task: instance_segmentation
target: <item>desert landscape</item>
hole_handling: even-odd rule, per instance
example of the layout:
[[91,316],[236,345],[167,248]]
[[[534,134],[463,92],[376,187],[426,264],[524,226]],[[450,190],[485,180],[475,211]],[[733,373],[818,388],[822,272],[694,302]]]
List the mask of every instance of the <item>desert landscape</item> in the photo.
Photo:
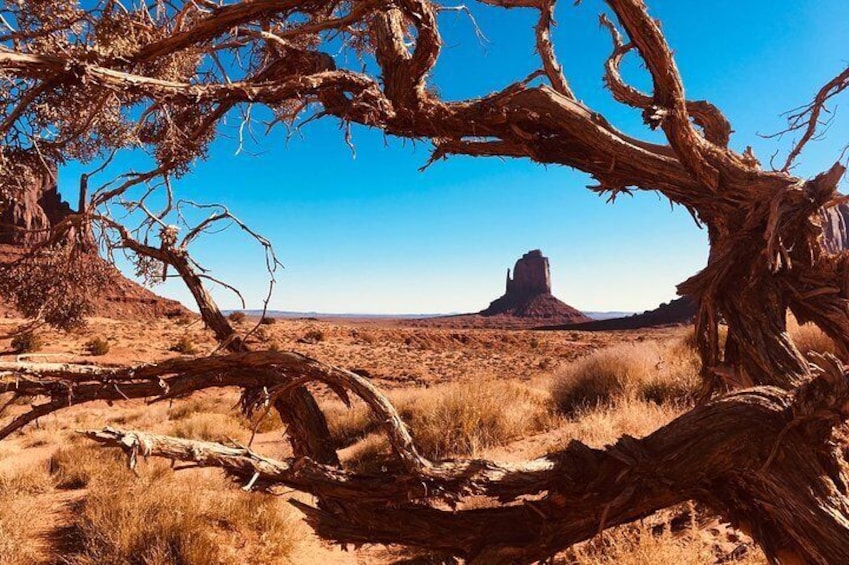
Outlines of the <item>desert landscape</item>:
[[[157,403],[130,401],[77,406],[45,418],[3,441],[0,459],[4,504],[0,512],[3,564],[52,563],[61,554],[63,563],[356,563],[441,562],[438,556],[397,548],[369,547],[341,549],[318,539],[301,521],[298,511],[286,502],[293,493],[248,494],[213,470],[172,467],[152,460],[138,465],[138,476],[129,471],[122,455],[102,452],[74,431],[105,426],[143,429],[180,437],[247,445],[265,455],[280,458],[292,456],[280,420],[269,415],[252,421],[241,415],[237,390],[202,392],[190,398]],[[410,426],[421,452],[432,458],[480,457],[509,462],[536,458],[575,439],[600,448],[625,434],[642,438],[692,406],[698,387],[698,360],[689,326],[674,326],[624,332],[567,332],[409,327],[401,321],[335,322],[281,319],[262,326],[252,346],[295,351],[335,365],[351,367],[385,391]],[[555,557],[554,563],[767,563],[752,540],[690,503],[661,513],[638,524],[616,528]],[[190,345],[198,357],[214,351],[217,343],[195,315],[173,320],[127,322],[97,318],[79,333],[39,332],[44,347],[33,353],[14,354],[7,339],[0,367],[15,361],[132,366],[181,356],[172,348]],[[346,408],[332,391],[318,387],[314,392],[325,411],[345,469],[376,469],[393,463],[390,448],[361,402]],[[813,327],[793,329],[803,348],[828,348],[828,339]],[[107,353],[94,356],[86,346],[97,338],[109,344]],[[6,409],[4,417],[21,413],[27,407],[20,401]],[[12,331],[22,320],[6,319],[1,328]],[[241,329],[257,321],[245,318],[236,324]],[[484,498],[466,504],[487,504]]]
[[431,0],[0,0],[0,565],[179,565],[294,564],[843,565],[849,562],[849,266],[848,128],[836,109],[849,84],[845,52],[846,1],[755,0],[734,4],[648,0],[480,0],[464,5]]

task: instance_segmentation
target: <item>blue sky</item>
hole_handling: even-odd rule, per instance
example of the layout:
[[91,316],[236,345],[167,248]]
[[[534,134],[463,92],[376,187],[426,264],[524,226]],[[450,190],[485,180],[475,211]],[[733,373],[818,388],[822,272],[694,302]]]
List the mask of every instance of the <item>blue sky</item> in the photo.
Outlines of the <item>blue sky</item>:
[[[271,308],[303,311],[378,313],[441,313],[479,310],[503,292],[505,270],[525,251],[539,247],[550,258],[555,295],[584,310],[644,310],[675,297],[675,285],[703,267],[707,253],[706,234],[695,226],[688,214],[651,193],[621,198],[612,206],[583,187],[591,183],[587,175],[561,167],[535,165],[527,161],[455,157],[418,172],[429,156],[429,144],[384,138],[380,132],[354,127],[355,156],[346,144],[337,121],[311,122],[298,136],[287,140],[280,129],[236,157],[236,141],[223,137],[213,145],[210,156],[174,186],[182,197],[227,204],[234,213],[273,241],[284,265]],[[736,130],[731,143],[738,151],[751,144],[762,162],[786,144],[756,136],[782,129],[780,113],[808,101],[818,88],[847,64],[846,39],[849,35],[849,3],[844,0],[792,0],[714,1],[648,0],[653,16],[660,18],[684,78],[688,98],[708,98],[723,110]],[[453,99],[483,95],[525,76],[540,65],[533,51],[533,12],[491,8],[473,3],[469,5],[488,41],[481,45],[466,16],[451,13],[440,16],[445,47],[433,78],[442,97]],[[577,96],[627,133],[656,141],[659,137],[642,126],[639,114],[614,102],[601,85],[602,65],[610,50],[609,34],[596,23],[603,3],[587,0],[577,7],[565,1],[558,7],[554,46]],[[194,255],[217,276],[242,290],[250,307],[260,307],[266,283],[261,250],[245,237],[230,232],[197,242]],[[849,139],[849,121],[839,112],[826,140],[808,147],[796,172],[807,177],[829,167]],[[624,73],[630,82],[647,89],[648,78],[633,54]],[[157,288],[157,292],[191,303],[189,295],[175,282]],[[59,183],[73,195],[80,167],[68,166]],[[222,307],[236,307],[239,301],[230,293],[214,291]]]

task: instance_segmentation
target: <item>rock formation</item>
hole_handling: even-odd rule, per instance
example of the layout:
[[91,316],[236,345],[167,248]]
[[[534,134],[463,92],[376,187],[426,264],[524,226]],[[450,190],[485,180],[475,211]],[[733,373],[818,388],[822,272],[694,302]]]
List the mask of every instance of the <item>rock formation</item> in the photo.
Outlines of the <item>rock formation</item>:
[[[13,198],[0,204],[0,262],[8,263],[22,256],[30,246],[42,242],[47,235],[47,230],[72,213],[71,207],[61,199],[56,182],[57,174],[55,167],[51,170],[44,168],[41,174],[35,175],[35,181],[17,192]],[[179,302],[160,297],[125,277],[116,269],[110,265],[110,282],[107,290],[95,300],[93,315],[102,317],[147,319],[164,316],[177,316],[187,311]],[[11,305],[0,296],[0,314],[7,316],[17,315]],[[105,261],[96,254],[92,254],[91,261]]]
[[551,282],[549,262],[540,250],[532,250],[522,256],[515,264],[512,277],[508,268],[505,294],[491,303],[489,307],[479,314],[486,316],[506,316],[535,319],[543,323],[577,323],[590,320],[584,314],[553,296],[551,292]]
[[54,169],[43,169],[40,174],[36,174],[34,182],[0,208],[0,245],[27,246],[42,241],[48,229],[59,222],[72,212],[70,206],[61,200],[55,180],[58,172]]
[[554,330],[571,329],[585,331],[599,331],[626,330],[691,323],[696,313],[696,305],[689,297],[680,297],[669,302],[661,304],[658,308],[641,313],[623,317],[579,323],[563,324],[544,327],[539,329]]

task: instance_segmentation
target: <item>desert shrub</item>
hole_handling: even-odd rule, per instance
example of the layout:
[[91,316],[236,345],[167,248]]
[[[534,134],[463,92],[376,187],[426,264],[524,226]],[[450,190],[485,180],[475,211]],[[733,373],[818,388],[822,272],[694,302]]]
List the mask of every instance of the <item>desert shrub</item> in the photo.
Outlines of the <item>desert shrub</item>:
[[[481,449],[499,446],[527,434],[547,429],[555,420],[548,392],[519,384],[493,381],[485,383],[459,383],[418,390],[398,392],[390,395],[394,405],[409,428],[417,446],[424,455],[435,458],[476,454]],[[373,433],[382,434],[371,412],[361,403],[355,404],[349,409],[340,403],[327,406],[325,410],[331,435],[338,446],[351,445]]]
[[[656,524],[641,522],[640,524],[620,526],[570,549],[567,553],[568,563],[576,565],[643,565],[649,563],[653,565],[713,565],[717,563],[733,563],[737,565],[765,565],[767,562],[760,550],[754,548],[738,557],[733,557],[721,549],[730,547],[720,531],[716,533],[709,530],[701,530],[693,524],[684,526],[682,531],[670,532],[658,515],[649,519]],[[731,548],[738,548],[740,543],[730,545]]]
[[168,419],[174,421],[186,419],[201,413],[208,413],[229,414],[231,411],[231,403],[221,398],[209,396],[202,393],[194,395],[191,399],[175,401],[168,411]]
[[672,340],[659,345],[660,359],[653,372],[639,386],[636,392],[638,397],[647,400],[660,404],[669,403],[690,403],[695,399],[701,384],[700,376],[701,364],[697,351],[692,348],[683,340]]
[[187,335],[182,335],[178,341],[169,348],[172,351],[187,355],[194,355],[198,353],[198,349],[191,337]]
[[424,391],[402,404],[400,410],[401,415],[408,424],[418,447],[427,457],[440,458],[449,455],[472,455],[483,449],[500,445],[528,434],[545,429],[551,421],[550,398],[546,392],[532,389],[517,383],[494,382],[453,384]]
[[53,488],[54,481],[48,471],[48,467],[42,463],[35,465],[28,465],[22,469],[0,473],[0,500],[5,500],[6,497],[25,496],[31,496],[41,494],[47,492]]
[[394,457],[391,452],[390,445],[384,433],[370,433],[345,452],[344,461],[346,467],[352,470],[364,473],[377,472],[381,472],[383,467],[388,461]]
[[184,481],[166,469],[159,467],[137,479],[124,476],[115,478],[103,477],[93,483],[82,507],[78,522],[80,551],[65,560],[71,565],[100,565],[148,564],[155,565],[222,565],[234,563],[291,563],[291,555],[304,535],[285,501],[266,495],[244,493],[221,485],[217,479],[205,479],[196,476]]
[[370,333],[362,331],[359,331],[356,337],[359,342],[368,345],[374,345],[377,341],[377,337]]
[[311,329],[305,333],[303,337],[298,340],[301,343],[315,344],[324,341],[326,335],[319,329]]
[[826,335],[821,329],[814,324],[810,323],[800,325],[792,318],[788,323],[788,332],[791,338],[801,353],[805,355],[812,352],[837,354],[837,350],[833,340]]
[[108,354],[111,348],[108,340],[100,337],[96,337],[86,343],[84,348],[93,356],[102,356]]
[[181,314],[174,318],[175,324],[179,326],[187,326],[193,323],[196,320],[190,315],[185,313],[181,313]]
[[[578,440],[592,447],[601,448],[616,441],[624,435],[640,438],[649,434],[668,423],[688,408],[677,404],[660,404],[640,398],[626,397],[617,400],[611,405],[580,408],[558,428],[560,440],[564,443],[556,445],[564,449],[571,440]],[[541,451],[531,453],[529,457],[541,456],[552,449],[552,445],[540,445]]]
[[11,347],[14,352],[19,353],[24,353],[35,352],[41,350],[43,346],[43,341],[39,335],[30,331],[26,331],[14,336],[11,341]]
[[68,560],[72,565],[117,564],[127,563],[199,565],[203,563],[222,563],[222,556],[204,512],[204,502],[201,496],[190,496],[187,489],[177,490],[156,479],[140,481],[103,480],[94,485],[86,497],[78,523],[81,552]]
[[228,414],[210,413],[195,413],[175,422],[172,428],[171,434],[178,437],[189,439],[196,439],[206,441],[223,441],[239,439],[246,439],[247,431],[236,418]]
[[261,318],[260,323],[264,325],[272,325],[276,323],[277,321],[275,318],[271,317],[265,317],[265,316]]
[[578,408],[610,403],[614,397],[623,396],[629,384],[645,378],[653,369],[654,353],[642,345],[629,344],[615,346],[595,352],[568,365],[556,378],[552,392],[553,397],[558,406],[563,412],[570,413]]
[[[232,547],[239,553],[232,559],[227,559],[227,563],[237,562],[250,563],[293,563],[291,556],[306,536],[300,517],[286,499],[264,494],[243,492],[237,489],[231,488],[226,492],[217,494],[217,520],[229,530],[237,532],[232,538]],[[255,540],[246,551],[240,548],[240,542],[245,538],[247,533]]]
[[674,340],[661,344],[650,341],[618,345],[597,351],[568,365],[556,376],[552,389],[552,395],[557,406],[563,413],[572,414],[582,408],[612,404],[615,400],[627,397],[643,398],[659,403],[691,401],[698,388],[699,359],[696,353],[685,340]]
[[269,331],[262,327],[258,327],[253,333],[252,336],[262,343],[268,343],[272,340],[272,336]]
[[377,424],[369,409],[362,403],[355,403],[349,408],[341,402],[333,402],[323,407],[331,437],[337,447],[345,447],[351,445],[376,429]]
[[239,323],[243,322],[246,318],[246,314],[241,311],[234,311],[229,314],[228,318],[231,322],[235,323]]

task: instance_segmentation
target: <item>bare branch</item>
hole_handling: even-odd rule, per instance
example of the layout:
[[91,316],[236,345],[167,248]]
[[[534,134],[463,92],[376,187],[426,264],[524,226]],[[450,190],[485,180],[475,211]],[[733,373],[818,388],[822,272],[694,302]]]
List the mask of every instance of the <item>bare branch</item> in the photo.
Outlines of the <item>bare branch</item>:
[[781,170],[787,172],[791,170],[795,161],[809,142],[814,139],[821,124],[821,116],[823,112],[827,112],[826,103],[844,91],[849,85],[849,66],[819,89],[812,102],[790,113],[787,118],[789,126],[784,130],[770,137],[780,136],[791,132],[802,131],[801,137],[793,146],[789,153]]

